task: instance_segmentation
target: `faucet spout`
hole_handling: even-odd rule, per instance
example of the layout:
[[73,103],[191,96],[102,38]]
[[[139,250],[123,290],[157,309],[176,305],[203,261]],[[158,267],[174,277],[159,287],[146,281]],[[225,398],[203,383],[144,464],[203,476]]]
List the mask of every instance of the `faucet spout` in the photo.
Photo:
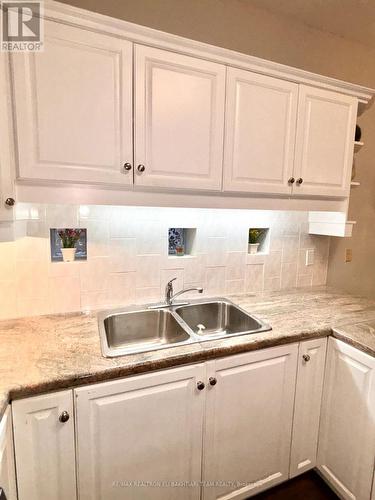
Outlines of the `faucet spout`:
[[172,294],[171,301],[171,305],[173,301],[176,297],[177,297],[181,295],[190,291],[196,291],[199,293],[203,293],[203,288],[201,287],[194,287],[190,288],[184,289],[178,292],[173,295]]
[[[184,289],[174,294],[173,291],[173,282],[178,278],[174,278],[166,284],[165,291],[165,301],[162,303],[154,304],[147,307],[150,309],[157,309],[167,307],[171,307],[175,298],[181,295],[190,291],[196,291],[199,293],[203,293],[203,287],[193,287]],[[177,305],[181,305],[180,303]]]
[[173,291],[173,282],[178,278],[174,278],[168,282],[165,289],[165,301],[168,306],[171,306],[175,298],[181,295],[190,291],[196,291],[199,293],[203,293],[203,288],[201,287],[193,287],[185,289],[182,290],[174,294]]

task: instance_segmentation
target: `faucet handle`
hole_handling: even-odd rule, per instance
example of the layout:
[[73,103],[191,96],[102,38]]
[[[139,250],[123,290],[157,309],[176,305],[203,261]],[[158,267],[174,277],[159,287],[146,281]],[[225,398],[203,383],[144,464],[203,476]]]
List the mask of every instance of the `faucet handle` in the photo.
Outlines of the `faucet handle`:
[[173,280],[174,282],[177,278],[176,276],[169,281],[167,283],[165,289],[165,300],[166,304],[171,305],[173,294]]
[[166,291],[173,291],[173,281],[174,281],[178,278],[176,277],[173,278],[167,282],[166,287]]

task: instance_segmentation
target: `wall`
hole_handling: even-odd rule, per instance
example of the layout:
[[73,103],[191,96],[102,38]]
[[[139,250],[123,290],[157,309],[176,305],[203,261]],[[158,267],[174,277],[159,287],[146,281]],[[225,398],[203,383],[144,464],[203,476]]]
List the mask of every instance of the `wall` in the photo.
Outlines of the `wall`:
[[[271,291],[297,286],[308,286],[324,284],[326,279],[330,238],[307,235],[307,213],[244,210],[172,209],[162,208],[17,204],[17,225],[20,238],[14,242],[0,243],[0,317],[5,318],[119,306],[137,302],[158,301],[163,295],[165,285],[170,278],[177,277],[175,289],[191,286],[203,286],[207,295],[226,295],[234,293]],[[57,227],[87,227],[88,247],[88,260],[84,262],[62,263],[50,261],[49,229]],[[188,257],[168,257],[168,227],[196,228],[193,256]],[[270,228],[269,247],[264,255],[247,255],[247,237],[250,226]],[[314,265],[305,266],[306,249],[314,249]]]
[[[292,18],[273,14],[253,6],[250,0],[147,0],[105,0],[63,0],[70,4],[179,35],[246,53],[304,69],[375,88],[375,49],[304,25]],[[375,213],[375,164],[375,105],[360,119],[366,144],[359,154],[357,161],[358,178],[363,184],[353,190],[350,206],[349,219],[358,221],[351,239],[332,238],[329,266],[328,283],[355,292],[375,297],[375,267],[372,262],[375,251],[375,235],[373,228]],[[353,262],[345,264],[344,259],[345,248],[353,248]],[[353,9],[353,19],[356,13],[356,5]]]

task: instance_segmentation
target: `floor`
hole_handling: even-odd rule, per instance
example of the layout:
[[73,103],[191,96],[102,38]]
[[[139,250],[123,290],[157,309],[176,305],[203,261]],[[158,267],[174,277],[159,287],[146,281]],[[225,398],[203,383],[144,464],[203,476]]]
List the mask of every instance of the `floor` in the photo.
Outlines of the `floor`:
[[252,498],[258,500],[337,500],[338,498],[335,494],[315,472],[309,472],[271,489]]

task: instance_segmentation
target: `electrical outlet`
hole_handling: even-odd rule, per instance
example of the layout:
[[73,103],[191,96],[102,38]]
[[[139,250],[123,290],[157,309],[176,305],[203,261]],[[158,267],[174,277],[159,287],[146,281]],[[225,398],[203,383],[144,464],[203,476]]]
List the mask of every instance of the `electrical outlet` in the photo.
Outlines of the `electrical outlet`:
[[352,249],[345,249],[345,262],[347,263],[352,262]]
[[314,263],[314,249],[308,249],[307,251],[306,249],[305,261],[305,265],[308,266],[313,265]]

